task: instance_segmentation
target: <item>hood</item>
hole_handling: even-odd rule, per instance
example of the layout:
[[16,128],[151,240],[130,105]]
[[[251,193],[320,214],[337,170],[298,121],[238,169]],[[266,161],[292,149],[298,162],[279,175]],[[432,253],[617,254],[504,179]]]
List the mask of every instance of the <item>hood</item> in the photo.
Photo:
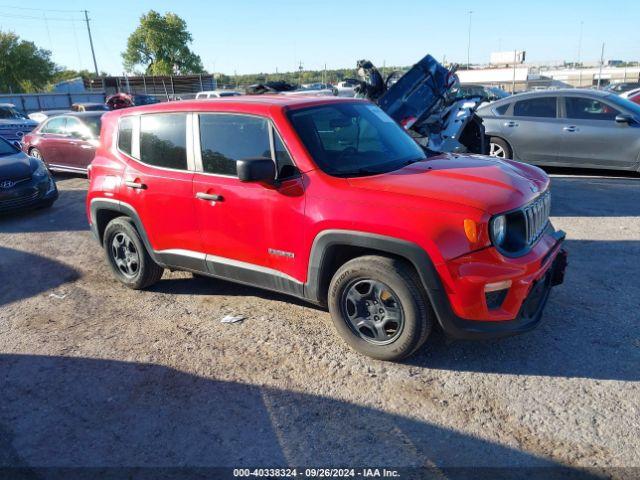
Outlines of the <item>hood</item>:
[[12,155],[0,156],[0,181],[7,180],[17,180],[27,178],[31,176],[31,165],[29,157],[25,154],[20,152]]
[[401,195],[426,198],[469,206],[486,212],[492,215],[517,208],[531,201],[548,187],[549,180],[546,174],[538,168],[516,162],[505,161],[479,155],[463,155],[443,154],[389,173],[367,177],[350,178],[349,182],[353,187],[392,193]]

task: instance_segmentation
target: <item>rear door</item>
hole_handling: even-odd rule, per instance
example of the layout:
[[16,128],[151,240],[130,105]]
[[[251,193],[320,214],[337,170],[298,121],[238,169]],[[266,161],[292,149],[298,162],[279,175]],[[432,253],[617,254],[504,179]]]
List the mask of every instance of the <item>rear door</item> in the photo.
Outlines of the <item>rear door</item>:
[[562,139],[560,123],[561,119],[557,118],[558,106],[557,96],[537,96],[516,101],[511,104],[504,116],[499,117],[500,127],[503,136],[511,146],[513,150],[514,159],[529,163],[540,164],[554,164],[557,157],[556,153],[560,145]]
[[[197,198],[196,208],[204,251],[207,255],[209,269],[213,273],[272,288],[280,280],[290,287],[296,283],[293,278],[300,278],[304,256],[302,250],[304,230],[304,194],[303,181],[279,135],[266,118],[241,114],[203,113],[198,115],[199,133],[194,142],[196,153],[196,167],[199,171],[195,174],[193,194]],[[266,158],[276,161],[279,180],[275,185],[251,182],[243,183],[237,178],[236,163],[239,159]]]
[[[202,258],[198,261],[201,244],[194,209],[193,186],[193,160],[190,145],[191,132],[190,115],[186,113],[154,113],[137,116],[126,116],[121,118],[119,123],[118,150],[127,157],[128,162],[121,191],[122,201],[133,207],[141,220],[152,248],[167,264],[198,268],[204,265]],[[194,259],[194,265],[184,265],[185,259]]]
[[47,165],[52,166],[61,165],[61,161],[63,146],[67,139],[66,128],[67,116],[58,116],[50,119],[45,123],[39,131],[39,138],[36,146],[41,153],[44,160]]
[[573,95],[564,97],[564,115],[562,128],[563,139],[559,152],[559,161],[562,165],[584,167],[636,169],[638,161],[638,146],[640,142],[640,127],[636,124],[616,123],[615,117],[624,112],[605,99],[598,99]]

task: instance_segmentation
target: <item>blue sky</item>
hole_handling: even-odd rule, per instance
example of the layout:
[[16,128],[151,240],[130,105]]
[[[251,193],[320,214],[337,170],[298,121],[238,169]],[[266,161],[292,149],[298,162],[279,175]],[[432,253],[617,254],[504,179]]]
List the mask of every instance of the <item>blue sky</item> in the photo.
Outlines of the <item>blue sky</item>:
[[160,12],[173,11],[185,19],[194,39],[192,49],[200,55],[206,70],[245,73],[295,70],[299,61],[308,69],[352,67],[359,58],[367,58],[379,65],[411,65],[427,53],[465,64],[467,55],[468,12],[472,9],[471,62],[487,62],[491,51],[525,49],[530,61],[572,60],[577,57],[580,27],[583,21],[582,60],[598,60],[602,42],[606,42],[605,57],[613,59],[640,60],[640,2],[620,0],[610,3],[590,0],[574,1],[472,1],[367,0],[326,0],[310,2],[289,0],[241,0],[220,2],[187,0],[101,0],[97,1],[77,0],[0,0],[0,30],[9,30],[52,51],[55,62],[70,68],[93,68],[81,9],[89,10],[99,68],[113,74],[122,74],[121,53],[141,14],[152,8]]

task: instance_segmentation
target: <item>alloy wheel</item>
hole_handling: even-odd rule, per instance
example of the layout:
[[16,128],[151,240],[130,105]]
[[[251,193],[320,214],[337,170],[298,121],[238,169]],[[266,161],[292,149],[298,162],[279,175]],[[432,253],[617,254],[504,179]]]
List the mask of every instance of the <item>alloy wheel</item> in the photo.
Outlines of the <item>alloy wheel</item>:
[[378,345],[388,344],[394,341],[401,334],[404,324],[404,312],[396,294],[385,284],[379,281],[371,279],[355,279],[344,289],[341,300],[341,309],[344,318],[353,332],[361,338],[370,343]]
[[489,155],[495,157],[502,158],[506,158],[506,153],[503,147],[495,143],[490,143],[490,148]]
[[115,264],[121,273],[128,278],[134,277],[138,272],[140,268],[140,259],[138,250],[130,237],[125,232],[118,232],[113,238],[111,245],[111,255]]

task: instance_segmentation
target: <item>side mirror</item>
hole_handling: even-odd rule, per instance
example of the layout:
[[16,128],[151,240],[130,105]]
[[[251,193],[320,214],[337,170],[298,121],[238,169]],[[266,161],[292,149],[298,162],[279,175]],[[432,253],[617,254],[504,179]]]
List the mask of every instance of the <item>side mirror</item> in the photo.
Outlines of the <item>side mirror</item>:
[[635,123],[635,120],[632,115],[626,114],[618,114],[615,118],[615,122],[621,124],[631,124]]
[[263,158],[254,158],[252,159],[245,159],[237,161],[236,165],[238,178],[242,182],[274,182],[276,175],[275,164],[271,159]]

